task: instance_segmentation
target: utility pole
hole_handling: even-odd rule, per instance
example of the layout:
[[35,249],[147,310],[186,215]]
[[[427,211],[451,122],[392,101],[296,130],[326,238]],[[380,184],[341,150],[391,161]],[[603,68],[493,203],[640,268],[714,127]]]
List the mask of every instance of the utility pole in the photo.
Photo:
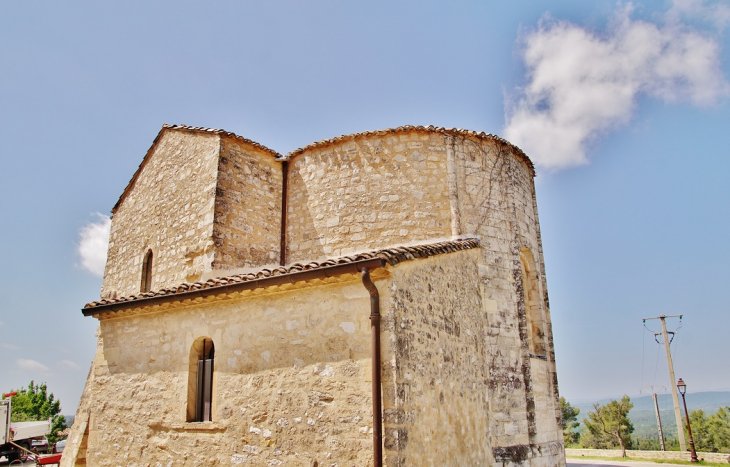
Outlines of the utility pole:
[[[658,429],[660,439],[661,449],[662,451],[666,451],[661,420],[660,413],[658,405],[658,400],[654,385],[650,385],[641,388],[641,392],[643,393],[644,389],[649,388],[651,391],[654,403]],[[659,386],[660,389],[664,390],[667,389],[663,386]]]
[[[670,377],[672,383],[676,380],[670,350],[670,343],[666,326],[666,318],[678,317],[681,319],[683,315],[675,315],[667,316],[662,314],[654,318],[645,318],[644,322],[649,319],[660,319],[662,326],[662,331],[667,358]],[[678,433],[678,438],[681,452],[685,452],[687,448],[683,430],[683,426],[679,402],[677,389],[675,384],[671,384],[675,416]]]
[[663,434],[661,421],[660,414],[658,406],[657,393],[652,393],[653,398],[655,407],[656,416],[657,418],[658,430],[660,438],[661,450],[666,451],[665,447],[665,443]]

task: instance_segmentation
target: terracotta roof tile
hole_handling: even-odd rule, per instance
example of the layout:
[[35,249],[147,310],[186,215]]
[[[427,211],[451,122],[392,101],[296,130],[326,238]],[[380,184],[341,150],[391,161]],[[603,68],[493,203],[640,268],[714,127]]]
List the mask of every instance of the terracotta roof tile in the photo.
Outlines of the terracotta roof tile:
[[104,299],[86,304],[83,310],[87,310],[107,305],[127,303],[154,297],[171,296],[189,291],[219,288],[223,288],[231,284],[258,280],[276,276],[283,276],[306,271],[326,268],[359,261],[380,259],[393,266],[405,261],[480,247],[480,240],[473,238],[466,238],[435,243],[410,246],[403,246],[370,251],[317,262],[301,263],[295,263],[288,266],[271,269],[265,268],[253,273],[247,273],[210,279],[204,282],[186,283],[156,291],[112,299]]
[[163,129],[169,129],[186,130],[190,131],[211,133],[234,138],[238,140],[246,143],[271,154],[273,156],[278,158],[282,157],[279,153],[257,142],[222,129],[209,128],[205,127],[195,127],[182,124],[178,125],[163,124]]

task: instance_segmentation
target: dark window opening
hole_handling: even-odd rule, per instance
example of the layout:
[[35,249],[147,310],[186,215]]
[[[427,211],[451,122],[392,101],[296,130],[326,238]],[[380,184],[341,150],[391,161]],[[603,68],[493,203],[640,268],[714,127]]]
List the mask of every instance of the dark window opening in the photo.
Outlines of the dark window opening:
[[146,254],[143,262],[140,291],[143,293],[151,291],[152,279],[153,254],[150,249]]
[[190,422],[203,422],[212,421],[212,413],[214,360],[215,348],[212,340],[208,338],[199,338],[193,345],[191,352],[190,372],[188,390],[188,401],[187,420]]

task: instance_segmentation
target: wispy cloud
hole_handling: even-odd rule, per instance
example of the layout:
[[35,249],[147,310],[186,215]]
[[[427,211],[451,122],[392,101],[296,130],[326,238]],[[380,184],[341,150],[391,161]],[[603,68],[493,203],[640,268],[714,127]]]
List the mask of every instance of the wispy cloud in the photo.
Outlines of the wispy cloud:
[[692,20],[697,20],[712,24],[720,30],[730,25],[730,5],[721,1],[717,1],[714,3],[706,2],[703,0],[674,0],[673,4],[667,14],[667,22],[671,24],[681,23],[684,18]]
[[78,370],[82,368],[79,365],[72,361],[63,359],[60,363],[59,361],[59,365],[63,368],[71,370]]
[[17,346],[12,344],[6,343],[2,343],[0,346],[1,347],[4,349],[9,350],[17,350],[20,348]]
[[109,217],[99,213],[95,213],[96,221],[89,222],[79,230],[79,237],[78,252],[81,259],[81,266],[88,271],[97,276],[103,276],[104,270],[106,263],[107,250],[110,232],[111,220]]
[[42,372],[48,372],[49,368],[41,363],[35,360],[29,359],[16,359],[16,364],[19,369],[27,371]]
[[698,106],[712,105],[730,94],[730,86],[720,69],[719,42],[707,32],[701,31],[682,22],[690,13],[702,16],[715,7],[724,12],[722,6],[709,6],[700,0],[677,0],[666,14],[663,25],[632,19],[632,4],[623,5],[616,11],[607,32],[600,34],[569,22],[546,17],[542,19],[537,28],[523,35],[521,53],[527,72],[527,84],[507,98],[505,137],[522,148],[538,165],[548,169],[559,169],[588,163],[587,147],[595,137],[626,124],[631,120],[639,95],[653,96],[667,102],[686,101]]

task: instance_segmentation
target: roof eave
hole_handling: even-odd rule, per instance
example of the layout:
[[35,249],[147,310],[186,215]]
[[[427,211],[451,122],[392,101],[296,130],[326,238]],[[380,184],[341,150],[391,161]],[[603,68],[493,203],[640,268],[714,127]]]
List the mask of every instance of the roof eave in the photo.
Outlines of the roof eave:
[[363,268],[370,270],[385,267],[387,263],[383,258],[374,258],[303,271],[260,278],[243,282],[223,285],[197,290],[182,292],[174,294],[141,298],[126,302],[106,304],[82,309],[83,316],[93,316],[105,313],[122,311],[127,309],[161,305],[167,303],[180,302],[186,300],[225,294],[229,294],[261,288],[265,288],[285,284],[293,284],[299,282],[338,276],[346,274],[356,274],[361,272]]

